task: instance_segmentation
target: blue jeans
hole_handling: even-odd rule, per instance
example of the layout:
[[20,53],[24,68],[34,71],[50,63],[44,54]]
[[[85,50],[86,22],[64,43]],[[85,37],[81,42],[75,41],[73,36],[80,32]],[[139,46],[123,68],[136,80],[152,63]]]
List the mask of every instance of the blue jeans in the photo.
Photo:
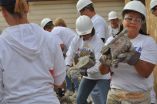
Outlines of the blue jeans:
[[[98,88],[102,88],[106,86],[107,85],[103,86],[105,85],[101,84],[99,83],[105,83],[101,80],[93,80],[85,78],[82,78],[82,79],[79,86],[77,98],[77,104],[87,104],[87,99],[89,95],[96,85],[99,86],[101,86],[101,87]],[[103,89],[101,89],[102,93],[105,93]],[[99,104],[101,103],[96,103]],[[104,85],[102,86],[100,85]]]
[[[74,90],[76,91],[77,91],[79,86],[79,82],[77,78],[71,79],[67,76],[66,77],[66,89],[70,91],[72,91],[73,89],[72,83],[73,84],[74,84]],[[72,81],[73,81],[74,82],[72,82]]]
[[108,92],[110,88],[110,80],[108,79],[100,79],[97,83],[93,90],[92,89],[91,96],[93,100],[94,104],[106,104],[107,96]]

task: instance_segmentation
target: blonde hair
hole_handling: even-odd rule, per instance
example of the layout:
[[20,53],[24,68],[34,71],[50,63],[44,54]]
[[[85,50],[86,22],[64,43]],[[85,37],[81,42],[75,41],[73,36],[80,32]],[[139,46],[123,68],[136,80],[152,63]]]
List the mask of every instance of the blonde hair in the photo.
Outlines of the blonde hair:
[[21,17],[27,13],[28,13],[29,8],[28,1],[26,0],[6,0],[6,2],[1,4],[2,8],[2,9],[6,9],[10,14],[16,17]]
[[16,0],[14,11],[15,15],[16,14],[22,15],[28,12],[29,8],[27,0]]
[[56,18],[54,21],[54,26],[58,26],[67,27],[67,26],[65,22],[62,18]]

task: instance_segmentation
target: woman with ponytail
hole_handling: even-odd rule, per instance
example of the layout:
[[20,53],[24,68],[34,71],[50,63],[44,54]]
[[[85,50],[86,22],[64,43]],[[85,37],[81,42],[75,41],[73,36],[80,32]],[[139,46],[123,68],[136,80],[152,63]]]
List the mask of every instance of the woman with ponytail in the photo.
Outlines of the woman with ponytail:
[[27,16],[29,9],[28,1],[24,0],[0,0],[0,5],[2,8],[2,14],[9,26],[2,33],[0,37],[0,46],[1,44],[0,53],[0,104],[60,104],[60,103],[56,95],[54,90],[54,86],[60,87],[65,79],[66,74],[64,60],[60,47],[57,43],[55,39],[51,37],[53,33],[46,32],[38,25],[33,23],[29,23]]

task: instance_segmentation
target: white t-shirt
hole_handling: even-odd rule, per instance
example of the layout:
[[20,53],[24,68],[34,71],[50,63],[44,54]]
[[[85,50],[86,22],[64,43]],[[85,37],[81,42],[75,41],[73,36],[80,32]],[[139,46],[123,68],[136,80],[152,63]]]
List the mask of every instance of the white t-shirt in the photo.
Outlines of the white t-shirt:
[[94,52],[95,56],[96,62],[95,66],[92,67],[87,70],[88,74],[88,77],[85,78],[94,79],[110,79],[110,74],[102,75],[101,74],[98,69],[98,67],[100,64],[99,60],[101,55],[101,53],[100,52],[104,44],[103,43],[100,38],[96,35],[94,35],[91,40],[86,41],[82,41],[84,40],[78,36],[77,36],[72,40],[71,44],[67,53],[67,56],[65,60],[66,61],[66,65],[72,65],[73,59],[76,53],[78,53],[80,49],[84,48],[88,48],[92,50]]
[[[150,81],[150,77],[146,78],[141,77],[135,69],[134,66],[126,64],[127,63],[119,63],[118,68],[111,67],[111,70],[115,73],[112,76],[111,84],[111,88],[115,88],[120,89],[131,91],[145,91],[149,89],[150,87],[148,81]],[[152,37],[147,36],[140,34],[134,39],[131,39],[131,41],[136,50],[137,51],[141,53],[140,59],[151,63],[154,64],[156,64],[157,62],[157,45],[153,39]],[[114,37],[110,37],[109,40],[111,41],[113,38]],[[108,41],[107,43],[109,43]]]
[[76,32],[69,28],[65,27],[57,26],[56,28],[55,26],[51,32],[56,35],[61,39],[63,43],[66,47],[68,49],[73,38],[77,35]]
[[57,44],[62,45],[60,44],[64,44],[62,40],[61,40],[59,36],[54,33],[51,34],[54,39],[56,40]]
[[109,36],[108,33],[108,27],[106,21],[99,15],[97,14],[95,15],[91,18],[93,25],[94,26],[96,35],[98,35],[99,38],[104,38],[106,41]]
[[0,51],[0,100],[1,104],[60,104],[55,92],[53,88],[54,84],[58,85],[62,84],[65,79],[66,73],[66,69],[64,60],[60,46],[57,43],[56,39],[52,37],[50,32],[44,31],[41,27],[37,25],[32,23],[29,24],[23,24],[9,27],[3,31],[2,35],[0,37],[0,42],[1,46]]
[[113,29],[110,25],[108,26],[109,36],[115,36],[119,31],[119,27],[114,29],[114,27]]

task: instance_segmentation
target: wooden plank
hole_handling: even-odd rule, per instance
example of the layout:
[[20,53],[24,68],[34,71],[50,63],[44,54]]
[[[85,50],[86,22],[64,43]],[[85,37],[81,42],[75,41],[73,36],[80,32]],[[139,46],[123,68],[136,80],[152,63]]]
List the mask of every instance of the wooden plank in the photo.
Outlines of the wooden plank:
[[157,42],[157,17],[156,17],[153,15],[152,14],[149,8],[151,8],[149,6],[150,0],[146,0],[147,14],[147,21],[146,19],[147,23],[147,31]]

